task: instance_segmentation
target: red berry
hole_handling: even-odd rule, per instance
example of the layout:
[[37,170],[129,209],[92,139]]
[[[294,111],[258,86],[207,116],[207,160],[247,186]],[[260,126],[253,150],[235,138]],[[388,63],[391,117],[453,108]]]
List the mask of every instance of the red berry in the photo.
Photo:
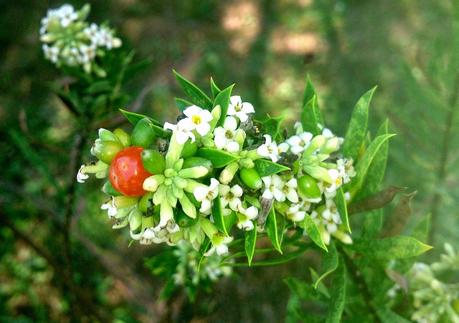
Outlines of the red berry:
[[141,147],[128,147],[117,153],[111,163],[109,171],[109,179],[113,187],[123,195],[136,197],[144,195],[146,192],[143,188],[143,183],[146,178],[152,175],[152,174],[145,170],[142,162],[141,155],[143,148]]

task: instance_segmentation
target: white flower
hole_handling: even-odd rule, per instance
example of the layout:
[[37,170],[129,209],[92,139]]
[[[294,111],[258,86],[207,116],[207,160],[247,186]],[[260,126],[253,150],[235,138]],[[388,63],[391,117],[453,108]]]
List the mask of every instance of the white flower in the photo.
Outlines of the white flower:
[[[286,182],[282,182],[281,190],[283,194],[290,202],[294,203],[298,203],[297,183],[297,179],[293,178]],[[285,197],[283,200],[279,200],[282,202],[285,201]]]
[[222,206],[224,209],[228,204],[230,208],[234,211],[238,211],[242,204],[240,197],[243,195],[243,191],[241,187],[238,185],[234,185],[234,186],[230,188],[230,186],[226,185],[219,185],[219,193],[221,197]]
[[178,123],[178,127],[187,131],[191,131],[195,130],[199,135],[204,136],[209,132],[211,128],[209,123],[213,118],[211,112],[194,105],[187,108],[183,112],[187,118],[182,119]]
[[111,218],[115,216],[118,212],[118,210],[116,206],[115,205],[113,197],[112,200],[108,202],[101,205],[101,209],[103,210],[107,210],[108,216]]
[[259,211],[256,207],[252,206],[248,207],[250,208],[244,209],[242,206],[239,211],[240,215],[239,220],[237,224],[238,228],[243,230],[250,231],[254,229],[254,226],[253,221],[258,215]]
[[86,165],[81,165],[77,174],[77,182],[80,183],[84,183],[86,179],[90,178],[88,177],[90,176],[82,171],[85,166]]
[[215,178],[211,178],[210,186],[199,185],[194,189],[193,193],[197,201],[201,202],[200,212],[205,214],[209,214],[212,206],[212,201],[218,196],[219,188],[219,182]]
[[217,127],[214,131],[214,141],[217,148],[226,150],[229,152],[235,152],[239,151],[240,147],[239,143],[236,141],[236,137],[237,133],[243,131],[242,129],[237,130],[237,122],[234,117],[229,116],[225,120],[223,127]]
[[294,154],[298,155],[300,154],[308,147],[313,136],[311,133],[307,132],[303,132],[303,133],[290,137],[286,142],[290,145],[290,149]]
[[191,139],[191,143],[195,141],[195,136],[192,131],[187,130],[182,127],[180,127],[180,124],[176,125],[173,124],[168,122],[165,122],[163,128],[166,130],[172,130],[176,135],[176,139],[179,144],[182,145],[189,139]]
[[336,194],[336,190],[341,187],[343,183],[343,179],[341,176],[340,172],[336,169],[328,169],[328,174],[331,179],[331,183],[324,183],[325,194],[327,198],[331,198],[335,196]]
[[263,157],[270,158],[273,162],[277,162],[279,159],[280,150],[275,141],[273,141],[270,135],[264,135],[265,139],[265,144],[263,144],[257,148],[257,154]]
[[211,240],[212,242],[212,247],[203,255],[208,256],[209,256],[215,253],[216,251],[217,255],[222,256],[228,254],[228,248],[227,244],[229,244],[233,239],[233,237],[225,236],[222,235],[217,233],[213,236]]
[[337,163],[337,165],[338,171],[343,182],[345,184],[350,182],[352,177],[353,177],[357,174],[356,173],[353,166],[353,160],[351,159],[338,159],[336,163]]
[[342,223],[340,216],[340,215],[335,204],[332,200],[326,200],[326,207],[324,211],[322,213],[322,220],[327,229],[327,230],[330,234],[335,233],[338,229],[338,225]]
[[252,104],[247,102],[242,102],[242,100],[240,96],[232,96],[230,99],[230,103],[228,107],[227,115],[234,116],[238,117],[239,118],[241,122],[245,122],[248,118],[248,114],[254,113],[255,112],[254,108]]
[[303,221],[306,215],[306,212],[303,210],[302,209],[300,204],[295,204],[291,206],[290,206],[286,213],[287,218],[295,222],[299,222]]
[[285,195],[282,191],[282,186],[283,188],[284,184],[280,176],[274,174],[274,175],[270,176],[262,177],[262,180],[265,186],[265,190],[263,193],[262,197],[266,199],[274,199],[278,201],[285,201]]

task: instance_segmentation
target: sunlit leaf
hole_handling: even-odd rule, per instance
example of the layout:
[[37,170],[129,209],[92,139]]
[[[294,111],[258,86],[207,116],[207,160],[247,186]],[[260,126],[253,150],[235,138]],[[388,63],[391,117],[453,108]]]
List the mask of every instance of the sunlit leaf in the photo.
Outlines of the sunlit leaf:
[[285,171],[290,170],[290,168],[286,167],[286,166],[275,163],[269,160],[263,159],[258,159],[254,161],[256,170],[261,177],[268,176],[279,173]]
[[239,157],[224,151],[216,149],[210,148],[202,148],[198,150],[197,155],[201,157],[205,158],[211,161],[214,168],[220,168],[224,167],[234,161],[238,159]]
[[213,102],[204,92],[191,82],[185,78],[176,71],[174,70],[175,77],[182,89],[188,97],[191,102],[196,105],[202,108],[210,110],[212,108]]

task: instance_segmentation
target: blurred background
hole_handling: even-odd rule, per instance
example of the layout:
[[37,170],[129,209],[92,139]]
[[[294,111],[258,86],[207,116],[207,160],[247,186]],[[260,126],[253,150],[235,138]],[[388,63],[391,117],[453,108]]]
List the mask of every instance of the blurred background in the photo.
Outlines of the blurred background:
[[[123,39],[124,45],[136,49],[136,60],[149,58],[152,63],[128,84],[134,100],[129,108],[164,121],[174,121],[176,116],[173,97],[180,94],[171,72],[172,67],[207,89],[210,75],[222,86],[237,83],[235,92],[254,104],[258,115],[284,115],[290,124],[298,119],[306,74],[311,77],[320,95],[320,103],[329,127],[343,137],[354,103],[367,89],[379,85],[371,109],[370,127],[374,133],[385,119],[389,119],[391,131],[398,134],[391,144],[386,184],[407,187],[406,193],[417,191],[411,202],[412,214],[401,221],[411,223],[430,212],[432,219],[430,243],[436,248],[426,257],[434,259],[445,240],[458,247],[459,229],[459,106],[459,12],[456,0],[370,0],[258,0],[221,1],[199,0],[179,1],[105,0],[88,2],[92,5],[90,20],[97,22],[109,21]],[[157,299],[163,281],[152,276],[143,264],[144,257],[156,254],[160,248],[133,245],[128,248],[129,235],[111,229],[106,216],[99,208],[105,197],[100,191],[100,183],[95,180],[76,186],[73,196],[60,196],[57,187],[71,187],[76,178],[71,163],[77,128],[70,113],[52,93],[51,82],[63,76],[42,56],[38,32],[40,21],[48,8],[60,6],[62,1],[0,1],[0,238],[0,322],[74,321],[88,314],[102,321],[135,322],[139,321],[250,322],[282,322],[289,293],[282,279],[292,275],[305,279],[310,275],[301,259],[280,267],[236,270],[236,275],[219,282],[211,295],[201,294],[192,306],[181,293],[168,302]],[[64,217],[74,203],[69,232],[65,232]],[[70,248],[72,267],[66,268],[62,248]],[[85,160],[90,162],[89,147],[85,147]],[[83,1],[70,1],[78,9]],[[70,274],[74,277],[72,285],[66,282]]]

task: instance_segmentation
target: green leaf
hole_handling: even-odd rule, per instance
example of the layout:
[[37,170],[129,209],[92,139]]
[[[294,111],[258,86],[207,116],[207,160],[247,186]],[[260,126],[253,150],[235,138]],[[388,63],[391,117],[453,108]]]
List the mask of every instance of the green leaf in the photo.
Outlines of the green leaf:
[[211,161],[214,168],[220,168],[224,167],[232,162],[237,160],[239,157],[224,151],[216,149],[210,148],[202,148],[198,150],[197,155],[201,157],[205,158]]
[[391,203],[395,196],[399,193],[405,190],[405,188],[391,186],[375,194],[354,202],[348,206],[348,213],[353,214],[360,213],[382,208]]
[[206,236],[200,247],[199,252],[199,256],[198,267],[197,269],[199,273],[200,269],[200,268],[203,261],[205,257],[205,253],[208,251],[211,246],[211,240],[207,237]]
[[376,237],[379,233],[382,227],[383,223],[383,218],[384,214],[383,209],[378,209],[366,213],[363,225],[362,233],[362,237],[367,238],[372,238]]
[[182,112],[188,107],[193,105],[194,104],[186,100],[179,98],[175,98],[175,103],[178,109]]
[[177,81],[185,93],[189,98],[192,103],[202,108],[209,110],[212,108],[212,101],[204,92],[191,82],[174,70],[173,72],[175,75]]
[[228,232],[226,227],[225,216],[223,215],[223,211],[221,205],[221,200],[222,199],[219,198],[215,199],[212,208],[212,214],[214,221],[215,226],[223,233],[228,236]]
[[282,236],[279,235],[278,220],[279,220],[274,209],[274,207],[271,207],[271,209],[268,214],[266,221],[266,226],[267,234],[271,241],[273,246],[278,252],[282,254],[281,241],[282,243]]
[[[361,190],[356,198],[358,200],[366,197],[375,193],[379,191],[382,182],[384,178],[385,171],[387,163],[389,148],[389,142],[387,141],[382,144],[382,145],[378,152],[374,158],[367,172],[367,175]],[[386,120],[380,127],[378,131],[377,136],[384,135],[388,135],[388,120]]]
[[333,279],[331,293],[331,297],[330,299],[326,322],[329,323],[337,323],[341,322],[341,318],[344,310],[346,295],[346,273],[344,265],[341,263],[338,267]]
[[335,246],[332,242],[329,246],[328,251],[323,257],[322,261],[321,270],[322,273],[317,280],[313,283],[313,288],[317,289],[320,282],[325,278],[336,270],[338,266],[339,261],[338,260],[338,254]]
[[352,115],[345,137],[343,147],[343,153],[345,157],[352,158],[356,161],[359,154],[359,152],[367,134],[368,120],[368,112],[370,103],[373,95],[376,89],[376,86],[363,95],[358,101],[355,106]]
[[421,242],[413,237],[405,236],[396,236],[387,238],[374,240],[364,239],[360,239],[354,242],[354,244],[349,246],[356,251],[367,256],[367,257],[379,260],[403,259],[417,256],[431,249],[432,247]]
[[376,309],[378,317],[382,323],[410,323],[411,321],[404,318],[398,314],[384,307],[378,307],[377,310]]
[[217,126],[219,126],[223,125],[225,119],[227,114],[229,104],[232,91],[234,84],[230,86],[221,91],[216,97],[214,101],[213,105],[215,108],[218,104],[219,105],[221,109],[221,115],[219,120],[217,124]]
[[355,170],[357,175],[351,182],[351,186],[350,193],[351,191],[351,196],[355,196],[357,192],[359,192],[366,178],[367,173],[374,159],[378,152],[386,141],[396,135],[392,134],[387,134],[376,137],[375,139],[369,146],[361,160],[357,163]]
[[350,227],[348,215],[347,204],[342,187],[336,192],[335,202],[339,213],[341,217],[341,219],[346,227],[346,230],[350,233],[351,233],[351,229]]
[[318,228],[314,221],[312,220],[310,216],[306,216],[303,221],[302,225],[310,239],[319,247],[326,251],[328,251],[328,250],[322,239],[322,237]]
[[217,86],[212,77],[210,79],[211,91],[214,98],[217,97],[217,96],[221,91],[219,87]]
[[226,226],[227,232],[230,232],[232,228],[237,221],[237,216],[236,212],[232,211],[229,215],[224,216],[225,228]]
[[104,80],[100,80],[102,81],[97,81],[93,83],[86,89],[86,93],[91,94],[96,94],[106,92],[110,92],[112,89],[112,85],[110,81]]
[[169,138],[171,135],[171,133],[163,129],[159,122],[156,120],[152,118],[145,115],[127,111],[122,109],[119,109],[120,111],[132,125],[136,125],[138,121],[139,121],[144,118],[150,119],[149,120],[153,123],[152,127],[156,135],[162,138]]
[[417,239],[422,242],[427,243],[429,237],[431,218],[431,214],[427,214],[419,221],[413,229],[411,233],[411,236]]
[[281,125],[284,118],[283,116],[273,117],[272,117],[268,115],[266,120],[262,121],[264,133],[268,134],[275,140],[279,140],[281,136]]
[[301,121],[303,126],[303,130],[310,132],[314,135],[318,135],[321,134],[324,123],[318,104],[318,100],[315,94],[303,107],[301,117]]
[[258,159],[254,161],[255,167],[258,173],[261,177],[268,176],[281,172],[286,171],[291,169],[287,167],[273,162],[265,159]]
[[247,257],[249,266],[251,266],[251,265],[255,250],[257,237],[257,232],[256,225],[254,222],[254,229],[245,232],[245,250]]

